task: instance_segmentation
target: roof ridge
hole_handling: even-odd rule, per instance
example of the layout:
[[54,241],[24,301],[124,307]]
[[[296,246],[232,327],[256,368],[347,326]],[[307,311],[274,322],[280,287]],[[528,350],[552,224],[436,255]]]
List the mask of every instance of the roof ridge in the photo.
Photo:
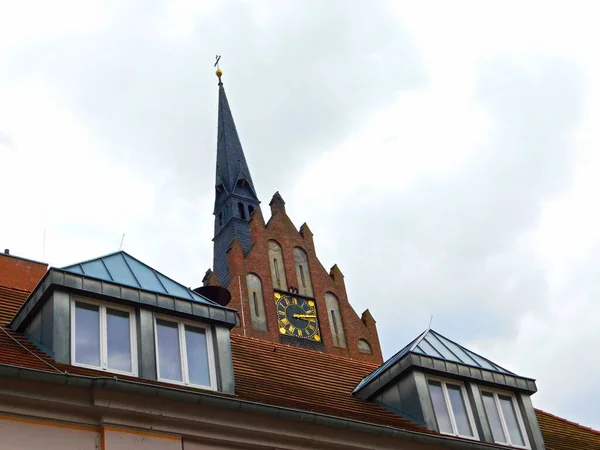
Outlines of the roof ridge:
[[322,352],[315,350],[307,349],[286,344],[263,340],[258,338],[248,336],[244,336],[231,331],[231,337],[235,337],[237,339],[254,341],[259,342],[266,346],[276,346],[281,348],[292,349],[293,351],[306,352],[311,354],[318,355],[328,358],[337,359],[345,361],[350,361],[357,364],[362,365],[370,369],[379,367],[380,365],[376,363],[367,362],[343,356],[327,353]]
[[600,431],[584,425],[578,423],[561,417],[543,410],[536,408],[534,408],[535,411],[552,417],[553,418],[569,424],[580,428],[587,431],[590,431],[596,434],[600,435]]

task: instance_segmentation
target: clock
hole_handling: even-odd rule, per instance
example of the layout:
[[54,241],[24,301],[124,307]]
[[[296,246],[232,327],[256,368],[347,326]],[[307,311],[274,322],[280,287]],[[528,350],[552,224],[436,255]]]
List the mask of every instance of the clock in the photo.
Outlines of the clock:
[[276,304],[277,314],[280,334],[319,342],[321,341],[315,305],[314,301],[291,295],[276,292],[274,295]]

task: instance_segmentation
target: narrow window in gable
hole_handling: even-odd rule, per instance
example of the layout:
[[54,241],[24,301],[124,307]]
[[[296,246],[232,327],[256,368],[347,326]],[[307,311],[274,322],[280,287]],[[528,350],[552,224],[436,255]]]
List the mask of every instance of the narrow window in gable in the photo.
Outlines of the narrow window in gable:
[[248,211],[249,217],[251,217],[254,211],[254,207],[252,205],[248,205]]
[[372,354],[372,350],[370,344],[364,339],[359,339],[357,345],[358,351],[362,353],[368,354]]
[[346,343],[341,313],[338,300],[332,293],[328,292],[325,295],[325,299],[333,342],[336,347],[346,348]]
[[256,275],[251,273],[247,275],[246,280],[248,291],[248,300],[250,303],[250,311],[252,328],[259,331],[267,331],[267,325],[264,302],[261,279]]
[[283,261],[282,249],[276,241],[270,240],[268,243],[268,254],[271,272],[273,287],[276,289],[287,291],[287,287],[286,276]]
[[297,277],[298,286],[300,287],[299,294],[302,295],[312,297],[313,293],[312,285],[310,277],[310,273],[308,265],[308,257],[305,251],[299,247],[295,247],[293,251],[295,265]]
[[245,208],[243,203],[241,202],[239,202],[238,205],[238,209],[240,217],[240,218],[245,220],[246,218]]

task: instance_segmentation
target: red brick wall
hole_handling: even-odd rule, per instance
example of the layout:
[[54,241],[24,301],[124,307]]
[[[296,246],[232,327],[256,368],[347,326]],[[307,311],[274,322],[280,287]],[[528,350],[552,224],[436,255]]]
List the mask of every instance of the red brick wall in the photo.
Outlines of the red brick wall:
[[0,285],[3,286],[30,291],[32,291],[43,276],[47,270],[47,264],[36,262],[2,253],[0,256]]
[[[232,333],[242,334],[264,340],[279,342],[280,338],[278,329],[273,287],[268,256],[268,241],[272,239],[278,242],[282,250],[288,287],[297,285],[296,274],[292,249],[297,246],[303,248],[308,255],[309,268],[316,302],[321,336],[326,352],[337,355],[382,364],[383,360],[375,322],[367,310],[360,318],[348,301],[343,275],[336,265],[329,272],[323,267],[316,255],[311,232],[306,224],[298,231],[286,213],[283,200],[276,193],[271,204],[272,217],[266,225],[259,210],[254,212],[250,225],[252,246],[248,254],[244,257],[242,247],[236,239],[228,253],[230,280],[228,288],[232,295],[230,306],[237,309],[240,319],[240,326],[233,328]],[[246,274],[255,273],[262,281],[263,293],[268,324],[268,332],[253,331],[251,324],[250,307],[247,296]],[[333,293],[338,299],[345,333],[347,348],[334,347],[324,296],[327,291]],[[372,347],[372,355],[358,352],[357,343],[359,339],[366,339]],[[244,300],[243,316],[240,299],[240,289]],[[208,283],[216,282],[214,276]],[[242,319],[245,323],[245,331],[242,325]]]

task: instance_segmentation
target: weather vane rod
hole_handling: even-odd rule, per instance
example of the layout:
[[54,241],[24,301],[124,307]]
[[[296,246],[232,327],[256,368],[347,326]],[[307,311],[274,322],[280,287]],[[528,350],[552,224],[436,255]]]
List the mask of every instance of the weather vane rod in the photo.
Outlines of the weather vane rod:
[[217,76],[219,80],[219,86],[222,86],[222,79],[221,81],[222,72],[219,67],[219,63],[221,58],[221,55],[216,55],[216,60],[214,66],[215,67],[217,68],[216,73]]

